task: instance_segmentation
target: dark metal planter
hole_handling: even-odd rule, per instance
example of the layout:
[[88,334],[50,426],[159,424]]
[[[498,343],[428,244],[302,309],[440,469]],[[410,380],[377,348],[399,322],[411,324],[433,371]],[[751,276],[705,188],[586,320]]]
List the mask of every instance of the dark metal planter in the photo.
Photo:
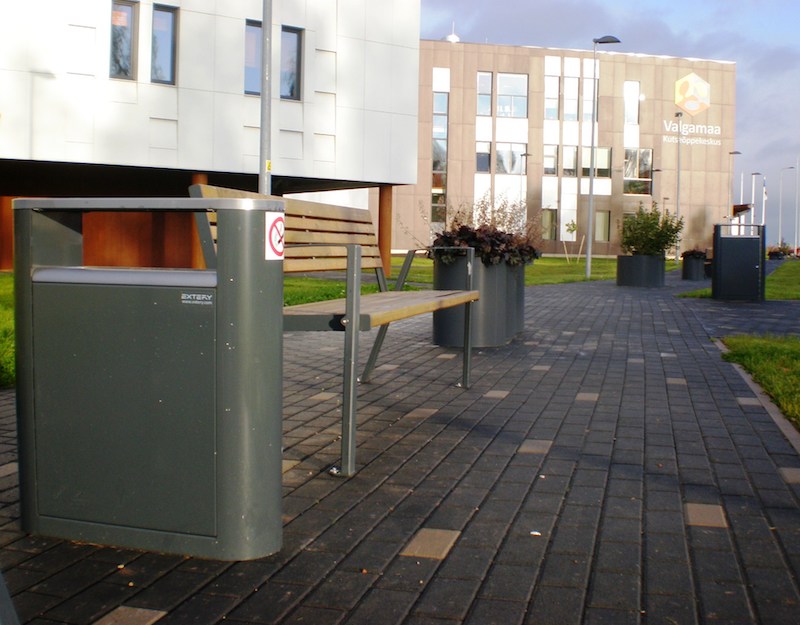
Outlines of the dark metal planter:
[[[507,344],[521,331],[524,323],[524,267],[510,267],[505,264],[488,266],[477,260],[473,268],[473,288],[480,291],[480,300],[472,305],[472,333],[473,347],[489,347]],[[463,307],[458,307],[435,312],[433,316],[433,343],[448,347],[463,347]],[[436,260],[434,264],[434,288],[446,290],[463,288],[466,260],[459,258],[453,263],[448,265]]]
[[682,279],[692,281],[701,281],[706,279],[705,264],[707,260],[703,257],[698,257],[688,256],[683,258],[682,271]]
[[640,255],[622,255],[617,257],[617,286],[628,286],[654,288],[659,288],[665,286],[665,260],[663,256]]

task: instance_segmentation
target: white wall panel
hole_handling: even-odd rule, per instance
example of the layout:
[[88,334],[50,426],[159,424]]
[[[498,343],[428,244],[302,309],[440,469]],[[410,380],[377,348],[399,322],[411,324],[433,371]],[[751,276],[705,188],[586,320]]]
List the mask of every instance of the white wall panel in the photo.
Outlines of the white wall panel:
[[432,90],[435,92],[450,93],[450,69],[446,68],[434,67],[432,70]]
[[388,112],[393,109],[393,101],[398,78],[391,70],[393,63],[392,47],[384,44],[367,41],[365,45],[365,62],[364,66],[365,74],[365,90],[364,107],[370,111],[383,111]]
[[338,33],[337,20],[337,4],[328,0],[308,0],[308,28],[315,30],[316,39],[315,42],[316,49],[332,52],[336,50]]
[[341,37],[363,40],[367,38],[366,19],[366,7],[368,2],[373,0],[338,0],[338,13],[336,22],[338,26],[338,35]]
[[542,178],[542,208],[554,209],[558,207],[558,178],[554,176],[546,176]]
[[179,100],[179,151],[182,167],[192,168],[201,170],[214,170],[214,164],[213,153],[211,147],[214,143],[214,97],[212,92],[196,92],[189,98]]
[[491,199],[491,178],[490,174],[476,174],[474,178],[474,197],[477,202],[484,198]]
[[365,176],[369,179],[385,179],[391,167],[390,159],[392,134],[391,129],[391,116],[387,113],[372,111],[366,111],[363,130],[364,134],[364,164]]
[[560,122],[556,120],[544,120],[543,125],[543,131],[542,133],[544,145],[560,145]]
[[[612,180],[609,178],[599,178],[595,177],[593,187],[593,192],[595,196],[610,196],[612,189]],[[582,195],[589,195],[589,177],[585,177],[581,179],[580,191]]]
[[406,184],[416,184],[418,171],[417,164],[418,146],[417,142],[418,122],[417,117],[412,115],[392,115],[392,131],[390,153],[390,158],[388,178],[381,179],[393,179],[407,181]]
[[476,117],[475,123],[476,141],[492,142],[494,140],[493,129],[493,121],[491,117],[482,116],[480,117]]
[[501,142],[528,143],[528,118],[510,118],[504,117],[496,119],[496,141]]
[[563,140],[562,138],[563,145],[578,146],[580,141],[579,126],[579,122],[575,121],[565,121],[563,124]]

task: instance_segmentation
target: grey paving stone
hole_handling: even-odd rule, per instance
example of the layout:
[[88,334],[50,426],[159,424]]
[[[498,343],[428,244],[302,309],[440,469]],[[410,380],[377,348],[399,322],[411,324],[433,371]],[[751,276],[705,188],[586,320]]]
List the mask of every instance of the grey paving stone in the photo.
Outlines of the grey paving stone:
[[[416,625],[547,623],[624,624],[726,622],[783,623],[792,617],[800,574],[800,495],[781,468],[800,469],[800,458],[760,405],[742,406],[736,399],[753,393],[708,339],[725,315],[747,329],[737,305],[675,299],[681,281],[659,290],[621,290],[608,282],[531,288],[525,333],[518,342],[475,353],[473,390],[455,389],[459,359],[441,359],[429,344],[429,318],[392,325],[375,383],[359,387],[359,476],[350,480],[329,479],[323,471],[337,459],[340,411],[335,402],[309,400],[320,392],[338,392],[341,336],[286,335],[284,386],[285,459],[297,463],[284,477],[285,549],[268,559],[230,564],[110,549],[25,537],[19,531],[15,473],[0,476],[0,532],[0,562],[27,620],[68,621],[66,608],[83,617],[159,598],[169,609],[164,622],[203,622],[224,617],[229,623],[370,623]],[[423,526],[463,533],[441,562],[397,556]],[[687,526],[684,503],[723,506],[729,528]],[[14,445],[13,393],[0,391],[0,468],[18,459],[5,456],[4,435]],[[73,568],[101,574],[81,591],[66,573]],[[518,453],[529,440],[553,441],[542,453]],[[788,328],[799,318],[797,306],[785,309]],[[62,597],[30,591],[33,586],[62,593]],[[203,584],[177,584],[178,578]]]

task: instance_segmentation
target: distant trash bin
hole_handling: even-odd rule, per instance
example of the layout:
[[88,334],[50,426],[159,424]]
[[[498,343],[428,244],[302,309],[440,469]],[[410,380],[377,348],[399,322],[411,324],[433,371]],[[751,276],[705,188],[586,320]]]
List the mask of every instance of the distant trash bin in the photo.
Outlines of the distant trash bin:
[[[17,388],[22,518],[24,531],[67,539],[226,560],[258,559],[281,548],[282,258],[269,246],[270,224],[284,221],[281,201],[177,199],[93,199],[14,201],[17,353]],[[91,211],[213,211],[218,212],[217,270],[83,267],[82,216]]]
[[712,270],[712,298],[722,300],[765,301],[765,281],[766,277],[765,266],[766,253],[765,242],[765,227],[758,225],[723,224],[714,226],[714,246]]

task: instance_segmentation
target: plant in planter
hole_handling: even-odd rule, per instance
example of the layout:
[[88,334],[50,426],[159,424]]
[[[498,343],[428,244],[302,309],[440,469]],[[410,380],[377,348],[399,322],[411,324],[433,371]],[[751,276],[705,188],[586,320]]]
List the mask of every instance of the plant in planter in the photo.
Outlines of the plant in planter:
[[[522,330],[524,322],[524,267],[540,256],[534,244],[536,237],[533,227],[526,227],[523,233],[506,231],[491,222],[476,226],[453,221],[448,229],[437,234],[428,250],[428,257],[434,259],[434,289],[463,289],[466,258],[458,249],[474,248],[477,260],[473,269],[473,287],[481,292],[480,300],[473,305],[472,328],[473,346],[484,347],[505,344]],[[434,343],[446,346],[462,346],[464,337],[461,331],[463,310],[459,308],[434,312]]]
[[707,256],[705,251],[696,249],[684,251],[681,255],[682,259],[682,279],[696,281],[703,280],[706,276],[705,267]]
[[[528,264],[539,257],[539,253],[533,245],[528,235],[504,232],[491,225],[483,225],[476,227],[458,224],[455,228],[438,233],[428,251],[428,258],[434,258],[446,264],[452,264],[459,255],[457,248],[473,247],[477,256],[485,266],[497,265],[503,263],[513,266]],[[436,250],[436,248],[450,248],[443,250]]]
[[623,286],[659,287],[664,285],[665,252],[677,244],[684,223],[683,219],[667,214],[662,214],[654,201],[649,211],[641,203],[637,212],[624,220],[621,229],[621,248],[628,255],[618,256],[617,275],[617,284]]

